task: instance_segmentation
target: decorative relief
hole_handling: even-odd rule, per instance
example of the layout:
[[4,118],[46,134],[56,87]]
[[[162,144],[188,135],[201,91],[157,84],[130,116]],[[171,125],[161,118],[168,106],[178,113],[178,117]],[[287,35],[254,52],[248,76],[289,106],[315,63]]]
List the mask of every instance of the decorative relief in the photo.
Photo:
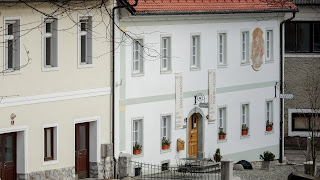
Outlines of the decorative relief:
[[175,86],[176,94],[175,111],[175,129],[182,129],[183,127],[184,122],[183,113],[183,99],[184,101],[183,92],[183,74],[181,73],[176,73],[175,76]]
[[209,104],[208,115],[209,113],[209,122],[214,122],[216,119],[216,70],[214,69],[210,69],[209,72]]
[[262,68],[263,62],[264,50],[264,46],[263,31],[259,28],[257,28],[253,31],[252,36],[252,54],[251,52],[252,67],[254,70],[258,71]]

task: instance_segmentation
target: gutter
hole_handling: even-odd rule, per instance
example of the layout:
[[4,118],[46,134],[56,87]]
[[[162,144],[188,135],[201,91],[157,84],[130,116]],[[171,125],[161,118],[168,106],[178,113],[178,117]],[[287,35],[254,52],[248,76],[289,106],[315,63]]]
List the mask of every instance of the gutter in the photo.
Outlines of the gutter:
[[116,9],[125,8],[131,8],[137,6],[139,0],[135,0],[135,4],[131,5],[131,4],[126,5],[118,6],[113,7],[112,12],[112,84],[112,93],[113,91],[112,98],[112,138],[113,150],[114,172],[114,178],[116,178],[117,174],[116,175],[117,170],[116,168],[117,166],[116,161],[117,161],[114,154],[115,148],[115,126],[114,124],[115,120],[114,121],[115,115],[115,111],[114,113],[115,107],[115,17],[115,11]]
[[[293,11],[292,17],[288,18],[290,19],[283,20],[280,24],[280,93],[283,93],[283,82],[284,76],[283,78],[284,66],[283,48],[283,27],[284,23],[288,22],[295,18],[296,11]],[[279,162],[282,163],[283,163],[283,151],[284,147],[283,138],[283,119],[284,109],[283,107],[284,103],[284,99],[280,99],[280,151]]]

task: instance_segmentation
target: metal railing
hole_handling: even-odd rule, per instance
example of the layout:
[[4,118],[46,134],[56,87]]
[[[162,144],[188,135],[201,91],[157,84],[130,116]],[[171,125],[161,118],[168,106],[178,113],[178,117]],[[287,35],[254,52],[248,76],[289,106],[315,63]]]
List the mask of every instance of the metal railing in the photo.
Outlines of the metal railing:
[[172,166],[168,162],[161,165],[156,165],[152,164],[133,161],[130,162],[132,166],[133,170],[133,178],[136,179],[182,179],[189,180],[193,179],[214,180],[221,180],[220,169],[220,163],[215,163],[211,161],[197,159],[193,160],[187,159],[182,159],[180,163],[176,165]]

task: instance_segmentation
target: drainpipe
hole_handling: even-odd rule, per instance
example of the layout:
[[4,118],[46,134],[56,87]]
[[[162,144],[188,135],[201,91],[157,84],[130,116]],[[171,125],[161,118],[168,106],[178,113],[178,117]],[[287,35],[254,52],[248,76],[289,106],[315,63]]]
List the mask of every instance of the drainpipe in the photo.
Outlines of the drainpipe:
[[135,0],[135,4],[132,5],[128,4],[130,5],[117,6],[113,7],[112,12],[112,84],[112,106],[112,136],[113,152],[114,170],[114,176],[116,179],[116,171],[117,173],[116,166],[116,161],[117,161],[114,154],[115,148],[115,140],[114,136],[115,136],[114,132],[115,132],[114,120],[115,114],[114,115],[115,105],[115,64],[115,24],[115,11],[116,9],[125,8],[131,8],[137,6],[138,2],[138,0]]
[[[283,93],[283,78],[284,65],[283,48],[283,27],[284,23],[288,22],[295,18],[296,11],[293,11],[292,17],[288,18],[290,19],[283,20],[280,24],[280,93]],[[280,99],[280,151],[279,162],[282,163],[283,161],[283,146],[284,148],[283,139],[283,121],[284,107],[283,109],[284,102],[284,98]]]

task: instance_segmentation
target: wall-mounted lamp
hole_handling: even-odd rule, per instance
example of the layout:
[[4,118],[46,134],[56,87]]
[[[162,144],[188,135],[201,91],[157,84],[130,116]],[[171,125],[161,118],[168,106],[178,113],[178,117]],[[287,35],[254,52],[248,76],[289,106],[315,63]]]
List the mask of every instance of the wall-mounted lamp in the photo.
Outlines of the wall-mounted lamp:
[[10,116],[11,121],[11,125],[14,125],[14,119],[16,118],[16,114],[14,113],[13,112]]

